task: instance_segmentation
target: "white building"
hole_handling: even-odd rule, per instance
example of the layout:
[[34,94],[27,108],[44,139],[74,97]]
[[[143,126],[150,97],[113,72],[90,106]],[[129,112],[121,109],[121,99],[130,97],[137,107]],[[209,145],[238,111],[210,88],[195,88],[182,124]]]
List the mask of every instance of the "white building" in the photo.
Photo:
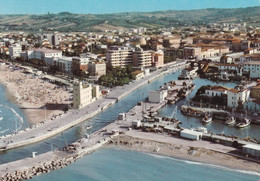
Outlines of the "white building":
[[52,62],[54,58],[62,58],[62,51],[49,49],[42,49],[38,48],[40,49],[28,50],[27,52],[27,56],[28,60],[32,59],[36,59],[45,61],[46,64],[51,64],[51,66],[53,62]]
[[73,108],[76,109],[80,109],[91,103],[100,97],[99,85],[98,87],[98,85],[94,86],[93,86],[90,84],[84,84],[81,82],[74,82],[73,87]]
[[136,51],[133,52],[133,66],[136,67],[142,67],[140,68],[151,67],[152,65],[152,52],[150,51],[143,51],[143,49],[141,48],[137,48]]
[[211,97],[217,96],[221,96],[226,95],[228,90],[230,89],[222,86],[213,86],[209,89],[205,90],[205,92],[206,96]]
[[237,108],[240,102],[241,104],[242,102],[242,104],[249,99],[250,93],[250,91],[246,89],[242,90],[230,89],[227,92],[227,106],[231,108]]
[[128,47],[124,47],[112,46],[114,47],[110,47],[106,54],[106,58],[107,62],[108,62],[114,67],[125,67],[129,65],[132,65],[133,61],[133,50]]
[[72,61],[73,57],[66,57],[64,56],[60,58],[54,58],[53,61],[53,65],[56,65],[59,69],[62,72],[71,74],[72,72]]
[[254,144],[247,144],[243,146],[242,149],[242,153],[246,155],[248,154],[255,157],[260,158],[260,145]]
[[9,54],[11,58],[15,58],[20,57],[21,51],[22,53],[22,48],[20,44],[16,44],[9,47]]
[[149,102],[154,103],[160,103],[164,101],[165,101],[165,100],[167,96],[167,90],[150,90],[149,93]]
[[244,72],[248,72],[249,73],[249,77],[252,78],[260,78],[260,61],[248,61],[250,62],[245,62],[243,65],[243,70]]

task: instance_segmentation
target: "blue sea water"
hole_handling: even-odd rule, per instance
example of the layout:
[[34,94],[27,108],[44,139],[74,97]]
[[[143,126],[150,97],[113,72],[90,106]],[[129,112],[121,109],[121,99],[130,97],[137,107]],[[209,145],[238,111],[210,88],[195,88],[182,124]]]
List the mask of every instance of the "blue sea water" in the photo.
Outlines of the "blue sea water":
[[159,181],[178,180],[185,181],[187,180],[198,181],[256,181],[260,179],[260,174],[255,172],[250,172],[240,171],[219,166],[190,161],[155,155],[140,153],[139,152],[105,148],[97,151],[92,154],[85,157],[61,170],[56,170],[44,175],[33,178],[33,181]]
[[0,85],[0,136],[12,133],[16,130],[24,129],[30,125],[24,115],[21,109],[14,104],[8,100],[4,86],[1,83]]

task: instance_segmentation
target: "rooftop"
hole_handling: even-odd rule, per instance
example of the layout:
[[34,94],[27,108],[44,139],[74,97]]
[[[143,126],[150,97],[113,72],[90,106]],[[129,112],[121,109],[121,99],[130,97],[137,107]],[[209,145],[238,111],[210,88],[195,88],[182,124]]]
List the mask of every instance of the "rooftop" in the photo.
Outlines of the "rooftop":
[[213,86],[208,90],[218,91],[222,91],[223,92],[229,90],[229,88],[217,85]]
[[58,50],[46,49],[38,48],[33,51],[37,51],[45,53],[61,53],[63,52]]

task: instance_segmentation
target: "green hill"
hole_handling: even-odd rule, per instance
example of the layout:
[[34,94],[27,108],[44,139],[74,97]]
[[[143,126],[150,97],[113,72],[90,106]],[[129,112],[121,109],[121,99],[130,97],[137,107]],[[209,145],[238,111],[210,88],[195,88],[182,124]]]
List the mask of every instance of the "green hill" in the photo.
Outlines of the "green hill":
[[96,31],[104,29],[114,29],[120,27],[128,28],[144,26],[149,28],[158,27],[166,27],[188,25],[198,25],[203,23],[222,22],[247,22],[249,25],[260,26],[260,6],[256,7],[230,9],[214,9],[192,10],[187,10],[183,11],[173,10],[150,12],[136,12],[126,13],[104,14],[74,14],[66,12],[55,14],[33,15],[0,15],[0,30],[38,31],[40,29],[44,31],[48,30],[55,31]]

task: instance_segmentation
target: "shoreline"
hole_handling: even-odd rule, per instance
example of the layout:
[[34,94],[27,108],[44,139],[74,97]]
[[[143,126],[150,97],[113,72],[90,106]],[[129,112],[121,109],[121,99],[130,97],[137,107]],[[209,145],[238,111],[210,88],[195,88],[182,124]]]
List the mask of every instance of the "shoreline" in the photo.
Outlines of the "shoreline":
[[[105,148],[120,149],[130,151],[135,151],[147,154],[157,155],[178,159],[185,161],[191,161],[198,162],[202,164],[206,164],[220,166],[236,170],[247,171],[252,171],[260,174],[260,164],[253,162],[240,158],[227,154],[218,152],[210,149],[197,147],[192,147],[175,144],[172,144],[144,139],[138,138],[134,138],[130,136],[125,135],[121,135],[117,137],[102,147]],[[194,155],[190,154],[192,150],[195,150]]]
[[[48,82],[45,82],[39,78],[33,77],[24,73],[22,69],[18,70],[13,70],[7,65],[1,65],[0,74],[0,84],[2,84],[5,90],[5,94],[7,99],[12,103],[16,105],[23,113],[26,119],[29,124],[33,125],[37,124],[46,120],[50,120],[52,118],[64,113],[64,107],[70,102],[65,100],[70,98],[71,94],[66,91],[58,86],[52,84]],[[49,93],[55,95],[55,91],[59,91],[59,95],[53,98],[48,96]],[[44,107],[47,107],[46,114],[45,116],[45,111]]]

